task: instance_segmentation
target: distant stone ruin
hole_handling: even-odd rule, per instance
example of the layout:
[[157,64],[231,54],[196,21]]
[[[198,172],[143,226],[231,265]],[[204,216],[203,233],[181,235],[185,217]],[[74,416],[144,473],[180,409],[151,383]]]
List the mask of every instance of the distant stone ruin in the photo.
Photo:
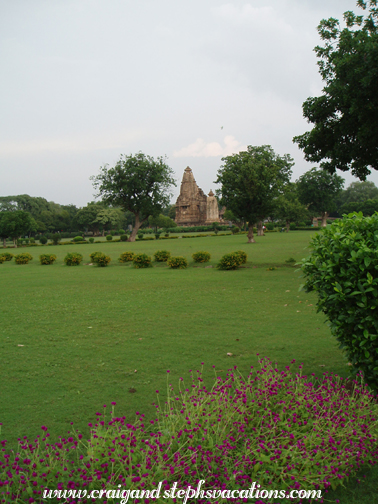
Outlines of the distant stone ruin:
[[176,202],[176,216],[175,221],[180,226],[190,226],[205,225],[220,221],[218,202],[214,194],[210,189],[208,197],[198,186],[194,178],[191,168],[187,167],[184,171],[183,179],[181,183],[180,194]]

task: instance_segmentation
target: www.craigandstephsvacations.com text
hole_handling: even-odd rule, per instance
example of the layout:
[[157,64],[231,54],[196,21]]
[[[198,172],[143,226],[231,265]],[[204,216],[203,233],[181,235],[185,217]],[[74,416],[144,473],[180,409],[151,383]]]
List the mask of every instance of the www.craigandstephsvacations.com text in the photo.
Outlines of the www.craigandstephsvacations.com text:
[[249,489],[208,489],[202,488],[206,480],[201,480],[195,489],[189,485],[186,489],[177,489],[177,481],[168,489],[162,489],[163,482],[159,482],[157,488],[153,489],[134,490],[122,489],[120,484],[117,489],[97,490],[45,490],[43,494],[44,499],[58,498],[63,499],[75,498],[84,499],[119,499],[119,504],[125,504],[131,502],[135,499],[178,499],[183,501],[183,504],[199,499],[217,500],[222,499],[260,499],[262,500],[274,498],[287,499],[308,499],[321,498],[321,490],[269,490],[261,489],[260,485],[254,481]]

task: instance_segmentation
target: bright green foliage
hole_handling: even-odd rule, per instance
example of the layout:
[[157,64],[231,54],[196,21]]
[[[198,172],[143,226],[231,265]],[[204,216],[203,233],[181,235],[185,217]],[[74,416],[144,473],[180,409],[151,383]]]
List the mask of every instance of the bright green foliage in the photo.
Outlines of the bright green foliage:
[[135,254],[133,258],[133,263],[135,269],[152,267],[152,262],[151,257],[146,254],[142,253],[143,254]]
[[127,241],[128,237],[126,234],[121,234],[120,237],[120,241],[125,242]]
[[127,252],[122,253],[119,258],[119,262],[123,263],[133,261],[134,256],[134,252],[127,251]]
[[72,252],[74,253],[69,253],[65,256],[64,261],[67,266],[75,266],[80,265],[83,259],[83,256],[79,253]]
[[323,311],[329,319],[331,330],[352,364],[354,371],[362,370],[366,381],[373,389],[378,389],[378,226],[378,214],[365,218],[360,214],[350,214],[342,219],[333,223],[331,227],[316,235],[311,241],[312,253],[308,258],[302,260],[302,269],[306,278],[305,291],[316,291],[318,295],[317,311]]
[[74,242],[79,242],[84,241],[84,238],[81,236],[79,235],[75,237],[71,240]]
[[96,253],[98,254],[94,257],[93,262],[99,267],[105,267],[111,262],[111,258],[108,256],[102,253]]
[[306,161],[321,162],[321,167],[334,174],[337,168],[343,171],[350,170],[363,181],[370,172],[370,167],[378,170],[378,151],[377,147],[378,129],[378,95],[377,91],[378,73],[378,12],[376,0],[365,1],[358,0],[358,6],[365,10],[369,7],[369,14],[365,17],[356,15],[350,11],[344,12],[345,28],[341,28],[338,20],[333,18],[321,21],[318,30],[325,47],[315,47],[321,76],[325,84],[322,96],[308,98],[303,104],[303,116],[314,125],[313,129],[293,139],[304,152]]
[[109,241],[111,241],[113,238],[111,234],[110,234],[106,236],[106,240]]
[[303,174],[297,181],[297,192],[299,201],[306,206],[310,213],[314,216],[321,214],[322,218],[322,225],[326,226],[326,214],[332,211],[336,206],[336,198],[342,189],[344,183],[344,179],[338,175],[329,173],[325,170],[313,168]]
[[0,255],[1,256],[5,258],[5,261],[11,261],[14,256],[12,253],[6,252],[1,252]]
[[221,270],[237,270],[242,263],[242,259],[243,260],[239,252],[231,252],[233,253],[226,254],[222,257],[216,267]]
[[94,238],[92,237],[91,237],[88,239],[90,243],[93,243],[94,242]]
[[166,250],[162,250],[154,253],[154,260],[157,262],[166,262],[169,258],[171,255],[172,254],[168,251]]
[[246,264],[247,260],[247,255],[244,251],[240,250],[236,251],[235,253],[239,256],[240,260],[240,264]]
[[135,219],[135,224],[129,240],[134,241],[140,225],[151,215],[157,215],[169,204],[170,196],[170,186],[175,184],[173,177],[173,171],[165,162],[165,158],[159,157],[157,160],[140,152],[134,155],[122,156],[112,169],[106,165],[100,169],[100,174],[95,177],[91,177],[94,186],[98,191],[104,202],[113,206],[119,206],[125,211],[133,212]]
[[57,258],[56,255],[52,254],[43,254],[39,256],[40,264],[43,265],[49,265],[54,263]]
[[33,258],[29,253],[25,252],[17,255],[15,255],[15,260],[16,264],[28,264],[30,260],[33,260]]
[[238,221],[248,222],[248,243],[255,242],[253,235],[253,225],[257,222],[262,221],[272,214],[277,196],[281,193],[285,184],[289,182],[292,172],[293,160],[287,153],[282,157],[276,154],[268,144],[261,146],[248,146],[247,150],[221,159],[224,163],[218,171],[216,183],[220,183],[222,187],[217,193],[221,198],[220,203],[232,211]]
[[192,256],[193,260],[197,263],[205,263],[209,261],[210,261],[211,256],[209,252],[203,251],[198,251],[200,252],[193,253]]
[[187,260],[185,257],[181,256],[176,256],[174,257],[170,257],[167,261],[168,266],[173,269],[183,269],[187,268],[188,264]]

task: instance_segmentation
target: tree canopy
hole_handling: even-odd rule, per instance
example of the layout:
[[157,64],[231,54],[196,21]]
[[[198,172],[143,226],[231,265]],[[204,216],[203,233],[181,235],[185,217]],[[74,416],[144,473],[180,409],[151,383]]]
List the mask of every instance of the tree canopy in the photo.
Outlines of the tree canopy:
[[150,215],[157,215],[162,212],[163,208],[169,205],[171,195],[170,190],[171,185],[176,185],[173,176],[173,171],[166,163],[164,157],[153,158],[140,152],[134,155],[122,156],[112,169],[106,165],[100,168],[100,174],[92,177],[94,187],[98,190],[98,196],[102,197],[103,201],[114,206],[120,206],[123,210],[132,212],[135,216],[135,223],[129,241],[134,241],[138,230],[143,222],[147,220]]
[[275,206],[273,214],[275,218],[281,219],[286,221],[286,231],[288,232],[290,228],[290,222],[295,221],[302,220],[308,217],[308,212],[304,205],[299,200],[298,194],[297,185],[293,183],[289,183],[285,185],[283,193],[279,195],[275,201]]
[[305,204],[307,208],[312,214],[314,216],[321,214],[322,218],[322,225],[325,226],[327,214],[335,208],[336,204],[336,198],[342,189],[344,183],[344,179],[336,174],[332,174],[322,169],[312,168],[300,177],[297,182],[297,188],[299,200],[301,203]]
[[262,220],[273,213],[274,203],[275,198],[281,193],[285,184],[289,182],[292,171],[293,159],[287,154],[281,157],[275,153],[270,145],[248,146],[247,151],[243,151],[233,155],[222,158],[224,163],[218,171],[216,183],[221,183],[222,187],[217,192],[220,197],[220,203],[232,211],[238,220],[248,222],[248,243],[254,243],[253,225]]
[[16,239],[30,232],[35,231],[37,226],[35,221],[31,215],[27,212],[20,210],[0,212],[0,236],[4,242],[4,246],[6,246],[5,242],[6,238],[11,237],[14,241],[16,247]]
[[325,84],[321,97],[309,97],[303,104],[303,116],[314,125],[313,129],[293,139],[304,152],[306,160],[319,163],[321,167],[334,174],[336,169],[350,171],[362,180],[371,172],[370,168],[378,169],[378,0],[363,1],[359,0],[357,5],[369,13],[365,16],[358,16],[350,11],[344,12],[345,28],[341,28],[338,20],[333,18],[321,21],[318,30],[324,45],[314,48],[318,58],[319,71]]

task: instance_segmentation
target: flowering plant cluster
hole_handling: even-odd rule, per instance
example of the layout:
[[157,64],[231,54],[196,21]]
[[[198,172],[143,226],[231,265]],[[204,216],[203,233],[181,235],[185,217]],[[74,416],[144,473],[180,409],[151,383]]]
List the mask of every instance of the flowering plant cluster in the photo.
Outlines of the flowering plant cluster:
[[193,253],[192,256],[193,260],[197,263],[204,263],[209,261],[211,257],[210,253],[206,251],[198,251],[200,252]]
[[83,259],[83,256],[79,253],[72,252],[74,253],[69,253],[65,256],[64,261],[67,266],[75,266],[80,265]]
[[[54,443],[49,443],[49,434],[46,427],[42,427],[44,435],[32,442],[26,438],[20,439],[18,452],[8,452],[4,440],[0,462],[0,502],[25,503],[40,502],[45,488],[94,489],[114,488],[119,484],[129,489],[152,489],[162,480],[164,489],[169,489],[174,481],[182,489],[205,479],[207,488],[222,489],[235,489],[248,488],[254,480],[267,489],[322,489],[335,488],[359,470],[365,463],[374,464],[378,460],[377,429],[377,400],[363,384],[355,380],[352,387],[335,375],[325,373],[322,380],[291,373],[289,365],[281,372],[266,359],[260,361],[261,369],[243,378],[235,367],[229,371],[225,379],[218,377],[210,391],[204,386],[201,370],[194,374],[191,385],[186,387],[182,378],[177,394],[169,383],[166,405],[156,404],[156,418],[146,423],[143,415],[137,412],[135,422],[114,415],[114,402],[110,422],[104,413],[97,413],[97,422],[88,425],[92,428],[90,439],[86,441],[78,431]],[[198,499],[198,504],[205,504],[205,500]]]
[[4,259],[4,261],[11,261],[14,256],[12,253],[7,252],[3,252],[0,254],[0,258],[3,257]]
[[171,254],[169,251],[165,250],[161,250],[154,253],[154,260],[157,262],[168,262],[166,261],[170,258]]
[[54,263],[57,258],[56,255],[52,254],[43,254],[39,256],[40,264],[43,265],[49,265]]
[[16,264],[28,264],[30,260],[33,260],[33,258],[30,253],[25,252],[14,256]]
[[119,260],[119,262],[123,263],[132,261],[134,256],[134,252],[128,251],[127,252],[123,252],[120,256],[118,260]]
[[188,265],[187,259],[185,257],[181,256],[172,256],[168,258],[167,262],[168,266],[172,269],[186,269]]
[[242,251],[237,251],[225,255],[221,258],[219,263],[217,264],[217,268],[221,270],[234,270],[238,269],[241,265],[246,263],[247,259],[247,254]]

